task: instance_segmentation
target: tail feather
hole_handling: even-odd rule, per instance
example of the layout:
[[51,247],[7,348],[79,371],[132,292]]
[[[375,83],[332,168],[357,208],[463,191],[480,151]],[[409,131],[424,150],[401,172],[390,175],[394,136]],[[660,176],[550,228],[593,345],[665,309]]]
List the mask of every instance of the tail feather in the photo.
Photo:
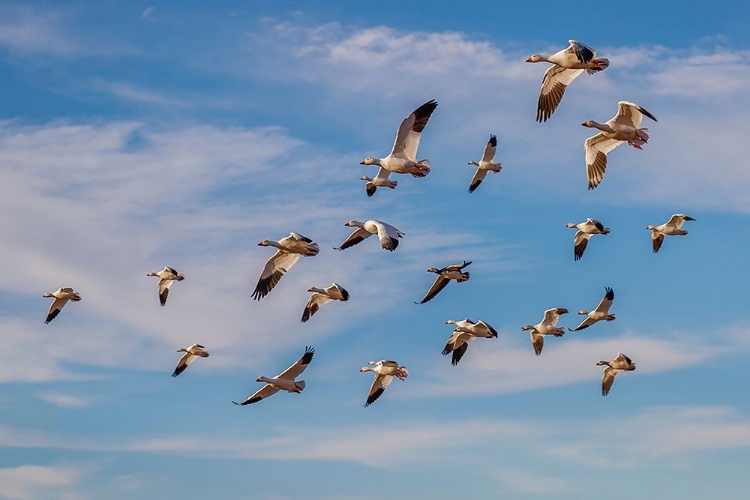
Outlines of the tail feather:
[[306,386],[306,384],[304,380],[299,380],[301,381],[295,381],[295,386],[298,390],[295,392],[300,392],[304,390]]

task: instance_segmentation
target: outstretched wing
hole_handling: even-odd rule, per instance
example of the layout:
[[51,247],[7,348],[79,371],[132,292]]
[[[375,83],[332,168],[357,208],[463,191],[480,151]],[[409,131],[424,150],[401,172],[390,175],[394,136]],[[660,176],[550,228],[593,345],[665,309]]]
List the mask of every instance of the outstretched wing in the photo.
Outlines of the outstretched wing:
[[399,231],[394,227],[379,221],[371,221],[377,229],[378,237],[381,243],[381,246],[385,249],[392,252],[397,248],[399,243],[398,239],[401,235]]
[[416,161],[416,155],[420,140],[421,134],[437,104],[436,100],[430,100],[415,110],[403,120],[398,130],[391,154],[394,157],[404,158]]
[[476,172],[471,180],[468,192],[473,193],[483,181],[487,174],[488,170],[484,169],[477,168]]
[[490,137],[483,153],[482,161],[487,162],[493,162],[496,152],[497,140],[495,135],[490,135]]
[[654,253],[658,253],[663,242],[664,238],[664,234],[657,231],[652,230],[652,245],[653,251]]
[[235,405],[246,405],[255,403],[269,397],[278,392],[278,390],[269,384],[266,385],[240,403],[232,401]]
[[612,288],[607,287],[605,290],[605,295],[600,302],[594,312],[604,313],[608,313],[614,299],[614,293]]
[[545,73],[542,84],[539,97],[536,121],[540,122],[544,122],[548,120],[557,108],[563,97],[565,91],[568,85],[584,71],[581,69],[569,69],[556,65],[552,65]]
[[569,40],[570,46],[568,50],[575,54],[579,62],[584,63],[590,62],[592,60],[596,57],[596,51],[582,43],[572,39]]
[[307,346],[305,352],[301,358],[300,358],[292,365],[275,378],[293,380],[305,370],[313,358],[314,352],[314,348]]
[[596,323],[598,320],[593,319],[589,317],[588,317],[578,325],[575,329],[571,330],[572,331],[579,331],[589,327],[590,326]]
[[591,235],[580,230],[576,232],[574,240],[574,260],[577,261],[581,259],[587,247],[588,242]]
[[635,128],[639,128],[641,124],[644,115],[655,121],[658,121],[652,114],[640,106],[634,103],[626,101],[620,101],[618,104],[618,113],[607,123],[615,123],[630,126]]
[[604,370],[602,376],[602,396],[607,396],[613,384],[615,377],[619,370],[607,366]]
[[531,329],[530,334],[532,345],[537,356],[541,355],[543,349],[544,341],[544,336],[536,331]]
[[391,375],[384,375],[376,374],[375,378],[369,390],[368,396],[366,402],[364,406],[367,407],[373,403],[381,396],[384,391],[390,384],[393,378]]
[[252,296],[255,300],[259,300],[266,296],[276,285],[284,274],[298,261],[301,255],[296,253],[292,253],[279,250],[270,257],[266,263]]
[[45,324],[48,324],[58,316],[61,310],[68,301],[68,299],[55,298],[49,308],[47,318],[46,316]]
[[315,292],[310,297],[306,305],[302,316],[301,321],[304,322],[308,321],[319,309],[323,305],[334,300],[327,295]]
[[691,217],[687,216],[683,214],[673,214],[669,220],[666,224],[666,226],[670,226],[679,229],[681,229],[685,221],[694,221],[695,219]]
[[363,228],[358,228],[343,242],[341,246],[335,249],[340,251],[351,247],[359,243],[370,236],[372,234]]
[[438,275],[435,281],[422,300],[417,304],[423,304],[429,301],[437,295],[440,291],[446,287],[450,280],[451,279],[446,278],[441,275]]
[[160,301],[161,306],[165,306],[169,294],[169,290],[175,280],[169,279],[165,279],[161,278],[157,285],[158,293]]
[[605,136],[599,133],[587,139],[584,144],[588,183],[588,189],[593,189],[598,186],[604,176],[607,165],[607,154],[612,150],[625,142],[605,137]]

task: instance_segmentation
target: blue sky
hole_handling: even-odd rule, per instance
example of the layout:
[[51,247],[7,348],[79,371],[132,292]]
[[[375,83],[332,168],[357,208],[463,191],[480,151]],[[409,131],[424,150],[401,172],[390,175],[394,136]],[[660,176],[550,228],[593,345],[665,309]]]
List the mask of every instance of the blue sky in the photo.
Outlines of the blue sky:
[[[635,498],[746,498],[750,457],[750,406],[742,380],[750,347],[750,326],[745,317],[750,177],[745,149],[750,71],[749,7],[737,2],[638,5],[544,2],[374,2],[340,6],[338,2],[212,2],[210,6],[176,2],[4,3],[0,7],[0,254],[4,263],[0,291],[0,499],[184,498],[327,499],[419,498],[594,499],[606,491],[626,491]],[[620,99],[639,103],[659,118],[643,151],[623,147],[611,152],[606,177],[597,189],[587,192],[582,142],[593,133],[579,123],[611,118]],[[439,104],[422,137],[418,157],[431,159],[432,171],[424,180],[400,175],[398,188],[366,197],[360,176],[376,173],[360,160],[388,154],[398,122],[433,97]],[[555,115],[544,125],[533,121],[544,64],[523,64],[528,55],[561,50],[570,37],[588,44],[612,62],[607,71],[573,81]],[[300,260],[263,302],[249,299],[270,249],[256,246],[261,239],[280,239],[293,230],[317,240],[321,254]],[[614,288],[616,321],[548,341],[537,358],[521,325],[537,323],[550,307],[569,308],[560,325],[576,327],[576,310],[594,308],[608,286]],[[283,393],[245,408],[230,404],[258,390],[258,375],[274,376],[299,357],[307,344],[317,348],[302,394]],[[341,253],[333,251],[350,233],[344,221],[381,218],[407,234],[393,254],[368,241]],[[445,319],[483,319],[499,330],[499,339],[474,341],[457,368],[440,354],[451,331]],[[362,408],[373,376],[357,372],[368,360],[396,359],[411,372],[406,382],[396,381],[374,405]],[[470,282],[450,285],[428,304],[416,306],[434,278],[424,270],[472,259]],[[349,290],[351,301],[326,305],[306,324],[299,321],[310,286],[325,287],[334,280]],[[497,134],[502,173],[490,174],[475,194],[466,193],[473,168],[490,134]],[[581,262],[573,262],[573,231],[564,225],[595,217],[613,229],[609,236],[593,238]],[[655,256],[645,226],[664,223],[675,212],[693,216],[687,237],[669,237]],[[639,369],[619,375],[609,396],[601,398],[599,359],[611,359],[619,350],[632,357]],[[48,325],[43,324],[49,303],[41,294],[71,285],[84,296]],[[150,272],[171,265],[187,275],[161,309]],[[211,353],[173,380],[176,348],[201,342]]]

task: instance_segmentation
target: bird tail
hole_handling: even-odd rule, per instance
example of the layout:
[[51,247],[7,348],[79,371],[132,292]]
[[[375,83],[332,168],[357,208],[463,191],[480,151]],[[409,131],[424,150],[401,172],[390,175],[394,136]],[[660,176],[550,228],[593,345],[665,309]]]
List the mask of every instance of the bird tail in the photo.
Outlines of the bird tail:
[[299,380],[301,381],[295,381],[294,385],[295,385],[296,390],[293,392],[301,392],[305,389],[306,385],[305,381],[303,380]]
[[587,74],[592,75],[605,69],[609,66],[609,60],[605,58],[597,58],[592,60],[592,64],[593,63],[597,64],[597,67],[587,69]]

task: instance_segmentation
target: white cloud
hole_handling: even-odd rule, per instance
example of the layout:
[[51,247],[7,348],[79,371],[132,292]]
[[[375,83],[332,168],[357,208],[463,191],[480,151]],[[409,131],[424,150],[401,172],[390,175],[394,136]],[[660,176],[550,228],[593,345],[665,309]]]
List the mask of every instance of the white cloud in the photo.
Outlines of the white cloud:
[[[15,500],[50,498],[60,498],[64,488],[76,483],[82,475],[82,471],[75,467],[23,465],[17,467],[0,469],[0,497]],[[55,490],[50,493],[50,489]]]
[[151,6],[147,8],[141,13],[140,19],[153,19],[154,17],[154,13],[157,7]]
[[83,408],[90,405],[91,401],[88,399],[59,392],[47,391],[39,392],[34,394],[35,397],[41,400],[60,407],[69,408]]

